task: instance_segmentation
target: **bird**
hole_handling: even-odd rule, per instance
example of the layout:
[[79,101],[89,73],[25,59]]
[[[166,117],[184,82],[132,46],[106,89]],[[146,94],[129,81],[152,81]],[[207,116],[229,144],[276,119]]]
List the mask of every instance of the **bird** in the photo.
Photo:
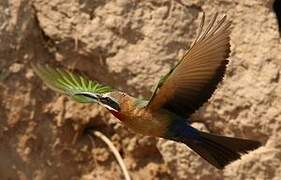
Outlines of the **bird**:
[[261,144],[259,141],[241,138],[231,137],[201,131],[191,126],[191,115],[205,103],[209,100],[219,84],[223,79],[229,61],[231,24],[226,15],[218,19],[218,13],[215,13],[205,28],[205,13],[203,13],[198,32],[193,42],[188,50],[184,53],[182,57],[170,71],[160,78],[153,91],[152,95],[148,98],[136,98],[124,92],[90,79],[84,75],[38,63],[31,65],[35,73],[48,87],[57,92],[65,95],[80,103],[97,103],[105,108],[125,126],[132,131],[147,136],[152,136],[166,139],[182,143],[186,145],[209,163],[218,169],[222,169],[233,161],[240,159],[242,155],[259,148]]

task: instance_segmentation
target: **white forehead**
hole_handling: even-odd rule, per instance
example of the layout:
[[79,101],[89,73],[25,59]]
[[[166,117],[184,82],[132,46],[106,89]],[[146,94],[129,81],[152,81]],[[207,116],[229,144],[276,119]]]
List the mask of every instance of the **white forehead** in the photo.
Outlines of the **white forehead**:
[[111,92],[109,92],[102,95],[104,97],[111,97]]
[[103,94],[103,97],[111,97],[115,95],[121,95],[125,96],[127,94],[125,92],[117,91],[112,91],[114,92],[110,92]]

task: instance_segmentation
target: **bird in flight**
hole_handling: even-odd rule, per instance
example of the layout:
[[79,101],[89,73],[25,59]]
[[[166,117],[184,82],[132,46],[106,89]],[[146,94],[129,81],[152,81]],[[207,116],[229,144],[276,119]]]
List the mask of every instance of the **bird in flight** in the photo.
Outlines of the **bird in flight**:
[[133,131],[145,135],[159,137],[185,144],[208,162],[217,168],[222,169],[227,165],[235,160],[240,159],[241,155],[257,148],[261,146],[260,142],[253,140],[222,136],[204,132],[193,128],[187,121],[193,113],[209,99],[215,90],[218,84],[223,78],[226,68],[230,51],[230,29],[231,23],[227,20],[225,15],[217,21],[217,12],[208,24],[206,28],[204,28],[205,15],[203,14],[198,34],[195,39],[190,48],[183,56],[179,62],[165,75],[159,80],[153,93],[149,99],[141,99],[133,97],[123,92],[111,88],[111,87],[100,84],[83,76],[64,70],[53,68],[47,65],[33,64],[33,69],[48,87],[60,93],[70,96],[72,99],[81,103],[97,103],[103,106],[117,118],[126,126]]

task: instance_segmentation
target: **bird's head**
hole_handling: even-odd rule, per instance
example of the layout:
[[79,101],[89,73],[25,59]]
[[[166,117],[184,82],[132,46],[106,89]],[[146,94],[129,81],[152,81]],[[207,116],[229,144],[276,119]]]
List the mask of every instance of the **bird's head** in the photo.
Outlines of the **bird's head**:
[[96,102],[109,110],[109,111],[114,112],[120,112],[121,110],[121,104],[123,101],[122,97],[126,96],[125,95],[124,93],[116,91],[112,91],[114,92],[109,92],[104,94],[100,94],[89,92],[80,92],[74,95],[79,96],[83,96],[90,99],[94,102]]

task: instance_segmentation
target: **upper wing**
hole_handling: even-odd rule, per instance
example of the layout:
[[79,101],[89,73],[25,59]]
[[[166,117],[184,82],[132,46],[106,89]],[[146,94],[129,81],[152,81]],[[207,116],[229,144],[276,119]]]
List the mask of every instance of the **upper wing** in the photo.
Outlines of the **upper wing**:
[[150,110],[156,110],[160,108],[165,108],[181,116],[186,117],[193,113],[197,109],[206,101],[209,99],[216,88],[217,84],[222,80],[228,61],[227,59],[230,51],[230,22],[226,20],[226,15],[215,24],[217,17],[216,13],[203,33],[202,31],[204,24],[204,13],[203,16],[200,28],[199,33],[189,50],[185,53],[183,57],[179,62],[164,78],[160,80],[147,106]]
[[43,81],[47,86],[53,90],[63,94],[65,94],[71,97],[75,100],[79,102],[85,103],[96,102],[95,99],[91,98],[91,97],[79,94],[80,93],[85,93],[102,94],[113,91],[110,87],[101,85],[96,82],[92,81],[87,78],[80,75],[74,74],[68,71],[57,69],[52,68],[48,66],[43,66],[38,64],[36,65],[32,65],[32,67],[35,72]]

